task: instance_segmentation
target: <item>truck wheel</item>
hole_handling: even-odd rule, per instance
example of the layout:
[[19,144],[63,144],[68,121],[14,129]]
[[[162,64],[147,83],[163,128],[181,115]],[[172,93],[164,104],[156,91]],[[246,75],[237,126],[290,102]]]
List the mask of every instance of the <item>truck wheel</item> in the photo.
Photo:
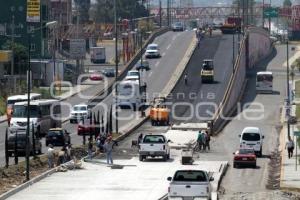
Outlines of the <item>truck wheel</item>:
[[171,153],[167,154],[167,160],[171,159],[170,158],[170,154]]
[[167,161],[168,159],[168,155],[164,155],[163,158],[164,161]]
[[139,161],[143,161],[144,158],[141,154],[139,157]]
[[237,168],[237,166],[234,162],[233,164],[233,168]]
[[154,122],[155,121],[151,120],[151,125],[154,126]]

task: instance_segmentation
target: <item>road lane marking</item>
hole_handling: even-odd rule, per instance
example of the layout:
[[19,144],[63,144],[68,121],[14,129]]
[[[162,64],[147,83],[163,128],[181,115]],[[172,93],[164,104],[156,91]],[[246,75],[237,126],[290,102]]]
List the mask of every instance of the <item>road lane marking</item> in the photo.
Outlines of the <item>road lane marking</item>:
[[166,49],[168,50],[171,46],[171,45],[172,44],[168,45]]
[[149,74],[149,78],[152,74],[152,70]]
[[164,56],[165,56],[165,52],[161,55]]
[[177,35],[173,36],[172,40],[174,41],[176,39]]
[[158,61],[155,65],[156,68],[160,63],[160,61]]

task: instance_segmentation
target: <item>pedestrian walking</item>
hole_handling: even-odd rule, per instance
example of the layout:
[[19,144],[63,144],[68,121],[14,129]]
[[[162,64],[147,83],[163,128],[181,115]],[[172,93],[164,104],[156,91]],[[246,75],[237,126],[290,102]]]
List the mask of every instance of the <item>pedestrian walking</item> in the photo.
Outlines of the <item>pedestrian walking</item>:
[[189,84],[188,83],[188,77],[187,73],[185,73],[184,78],[185,85]]
[[294,143],[295,142],[291,139],[290,135],[287,142],[286,141],[285,149],[287,149],[288,153],[288,158],[289,158],[293,157]]
[[67,145],[71,144],[71,140],[70,133],[65,130],[64,135],[64,141],[66,145]]
[[72,159],[71,156],[71,144],[69,144],[65,146],[66,152],[65,150],[66,156],[66,161],[70,161]]
[[208,149],[209,151],[210,149],[210,134],[206,131],[205,130],[206,140],[205,145]]
[[206,145],[207,140],[207,136],[205,131],[201,130],[203,131],[201,131],[202,137],[203,151],[206,151],[207,143]]
[[107,164],[113,164],[112,152],[114,143],[112,140],[112,138],[110,135],[105,142],[104,147],[105,153],[106,151]]
[[138,144],[142,143],[143,135],[142,133],[141,133],[138,138]]
[[89,139],[88,148],[88,158],[91,159],[92,159],[93,155],[93,144],[91,139]]
[[54,166],[55,151],[52,144],[49,144],[48,147],[47,154],[48,162],[48,166],[49,168],[53,168]]

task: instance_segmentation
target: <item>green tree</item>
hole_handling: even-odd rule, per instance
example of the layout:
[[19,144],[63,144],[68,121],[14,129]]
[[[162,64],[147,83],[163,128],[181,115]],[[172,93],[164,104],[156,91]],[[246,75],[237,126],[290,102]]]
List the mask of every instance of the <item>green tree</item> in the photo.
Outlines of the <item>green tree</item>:
[[7,40],[2,46],[2,49],[5,50],[9,50],[13,49],[14,55],[14,60],[16,73],[23,73],[25,72],[27,68],[28,56],[28,51],[26,47],[19,43],[12,43],[11,40]]
[[[148,12],[144,5],[140,1],[134,0],[116,0],[117,8],[117,17],[123,19],[129,19],[148,16]],[[95,21],[99,23],[113,23],[114,21],[114,11],[113,13],[114,8],[113,1],[111,0],[97,0],[96,8],[94,16]]]
[[291,7],[292,6],[292,2],[289,0],[284,0],[283,5],[285,7]]
[[79,17],[80,23],[84,23],[88,22],[90,18],[89,16],[89,12],[91,5],[91,0],[76,0],[74,1],[76,6],[76,7],[79,12],[80,18]]

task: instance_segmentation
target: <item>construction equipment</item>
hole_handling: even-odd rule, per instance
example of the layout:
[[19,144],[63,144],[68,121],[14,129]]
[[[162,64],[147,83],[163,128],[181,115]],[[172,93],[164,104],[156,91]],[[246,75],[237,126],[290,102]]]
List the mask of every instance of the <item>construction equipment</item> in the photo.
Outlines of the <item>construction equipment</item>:
[[203,62],[201,72],[201,79],[202,83],[206,82],[210,82],[210,83],[214,82],[214,71],[213,60],[207,59],[205,60],[203,60]]
[[241,21],[242,21],[240,17],[228,17],[226,21],[221,27],[222,28],[220,28],[223,34],[229,34],[240,33],[241,31]]
[[155,97],[153,101],[151,103],[150,115],[151,123],[153,126],[158,125],[169,125],[169,115],[170,111],[169,110],[166,106],[165,104],[166,100],[165,97]]

